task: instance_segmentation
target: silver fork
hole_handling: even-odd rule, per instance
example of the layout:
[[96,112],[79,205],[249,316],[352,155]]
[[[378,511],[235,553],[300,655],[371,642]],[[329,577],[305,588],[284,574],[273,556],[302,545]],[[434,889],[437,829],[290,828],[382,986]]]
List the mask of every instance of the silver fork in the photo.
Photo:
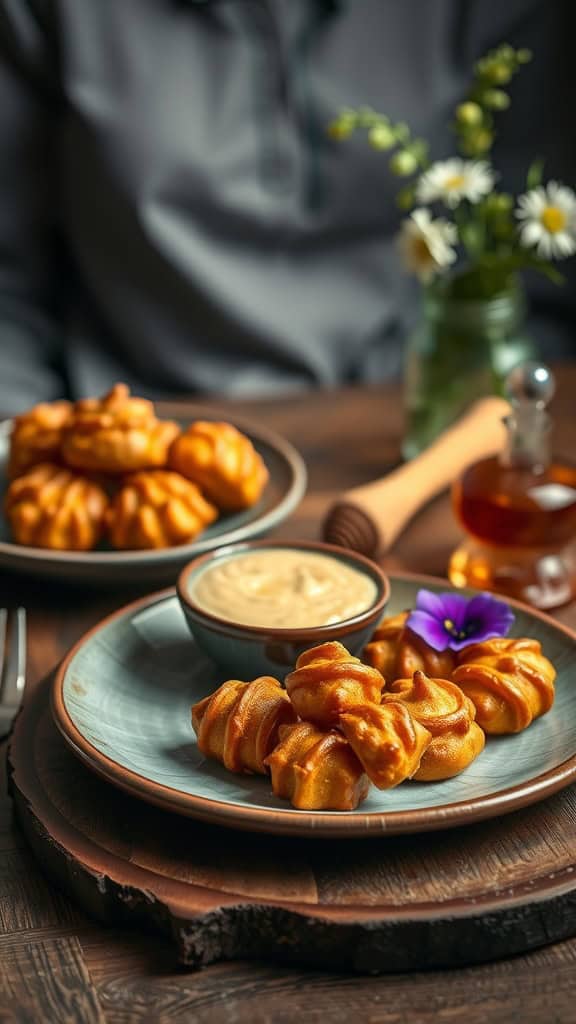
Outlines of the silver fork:
[[0,740],[8,735],[23,699],[26,677],[26,610],[20,606],[14,613],[8,613],[6,609],[0,609]]

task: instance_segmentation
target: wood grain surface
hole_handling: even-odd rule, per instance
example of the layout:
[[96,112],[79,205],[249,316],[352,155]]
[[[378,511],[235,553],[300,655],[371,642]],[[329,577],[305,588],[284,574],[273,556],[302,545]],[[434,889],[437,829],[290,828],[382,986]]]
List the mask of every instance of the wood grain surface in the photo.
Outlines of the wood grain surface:
[[[217,964],[191,974],[174,968],[172,947],[137,928],[105,927],[78,911],[42,874],[13,819],[1,766],[0,777],[0,1021],[105,1021],[115,1024],[145,1021],[187,1020],[207,1024],[222,1022],[348,1022],[351,1017],[379,1024],[443,1021],[490,1022],[576,1022],[576,939],[556,943],[529,954],[474,967],[394,974],[373,978],[300,967],[268,965],[250,961]],[[292,440],[306,458],[310,473],[310,491],[296,515],[274,535],[280,537],[317,537],[321,516],[340,491],[368,482],[398,463],[402,423],[398,396],[393,390],[362,390],[262,403],[221,403],[221,411],[257,417]],[[90,588],[37,584],[5,574],[0,582],[0,603],[27,605],[30,622],[29,684],[45,676],[74,641],[105,614],[146,590],[128,586],[112,593]],[[460,531],[451,518],[448,498],[443,495],[417,516],[386,558],[386,567],[441,575]],[[559,373],[559,393],[553,407],[557,420],[555,450],[571,457],[576,439],[574,404],[576,369]],[[575,840],[576,823],[573,811],[560,833],[552,827],[548,836],[551,857]],[[523,833],[516,852],[518,871],[530,856],[531,833]],[[575,606],[558,611],[557,619],[576,627]],[[499,862],[499,845],[495,845],[494,864]]]

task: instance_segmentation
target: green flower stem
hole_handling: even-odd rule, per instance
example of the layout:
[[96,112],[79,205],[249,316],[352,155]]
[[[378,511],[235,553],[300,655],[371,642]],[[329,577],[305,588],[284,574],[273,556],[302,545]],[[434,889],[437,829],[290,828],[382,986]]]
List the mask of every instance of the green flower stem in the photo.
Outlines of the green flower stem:
[[473,290],[479,286],[472,270],[468,280],[470,295],[466,294],[465,275],[433,285],[426,291],[422,322],[408,340],[405,374],[405,393],[407,420],[404,454],[410,458],[428,445],[478,397],[491,393],[501,393],[505,375],[517,363],[536,354],[532,342],[521,333],[524,310],[523,293],[518,281],[512,277],[508,290],[487,296],[486,301]]

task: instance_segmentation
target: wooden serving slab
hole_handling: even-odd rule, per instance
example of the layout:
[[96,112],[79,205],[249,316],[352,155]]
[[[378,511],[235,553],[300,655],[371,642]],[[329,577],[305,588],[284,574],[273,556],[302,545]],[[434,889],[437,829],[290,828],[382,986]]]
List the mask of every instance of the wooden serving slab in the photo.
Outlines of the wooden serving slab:
[[140,923],[172,938],[179,962],[194,968],[222,959],[272,959],[370,973],[470,964],[523,952],[576,934],[576,787],[566,790],[546,801],[500,819],[442,832],[364,840],[311,840],[248,834],[206,825],[165,812],[122,793],[93,774],[70,752],[53,724],[49,704],[49,679],[31,695],[18,719],[9,752],[10,787],[21,826],[47,875],[91,915],[107,923]]

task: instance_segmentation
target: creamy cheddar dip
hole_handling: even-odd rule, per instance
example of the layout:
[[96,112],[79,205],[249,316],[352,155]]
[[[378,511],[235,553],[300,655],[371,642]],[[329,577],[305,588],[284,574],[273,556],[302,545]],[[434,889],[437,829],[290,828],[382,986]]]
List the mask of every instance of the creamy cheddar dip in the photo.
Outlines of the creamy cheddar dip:
[[369,608],[377,598],[378,588],[371,576],[330,555],[299,549],[269,548],[222,559],[207,567],[191,584],[190,597],[203,610],[228,621],[258,627],[304,628],[337,623],[351,618]]

